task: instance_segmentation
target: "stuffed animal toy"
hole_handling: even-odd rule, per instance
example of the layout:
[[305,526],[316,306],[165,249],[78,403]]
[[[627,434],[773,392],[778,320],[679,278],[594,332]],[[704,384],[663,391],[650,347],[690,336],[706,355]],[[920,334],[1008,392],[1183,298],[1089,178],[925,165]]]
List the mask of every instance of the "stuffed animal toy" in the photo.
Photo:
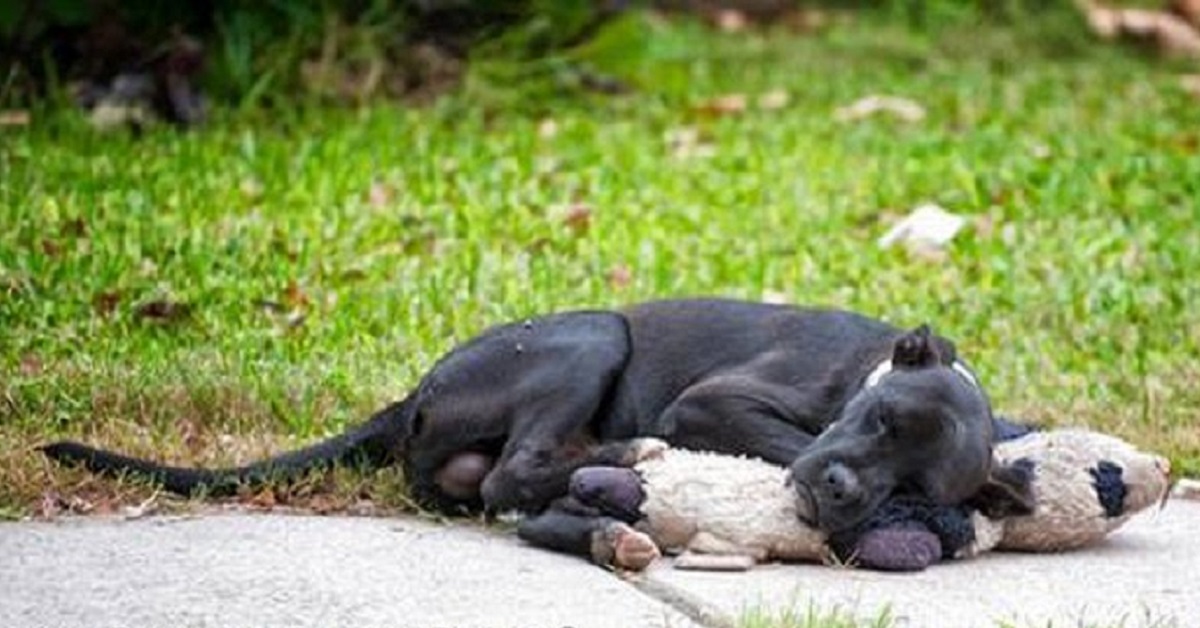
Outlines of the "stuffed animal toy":
[[[1165,499],[1169,485],[1169,465],[1165,458],[1140,451],[1118,438],[1082,429],[1064,429],[1023,434],[996,446],[996,455],[1005,462],[1016,462],[1030,474],[1037,501],[1033,514],[992,519],[966,506],[939,506],[912,496],[896,496],[882,506],[873,517],[853,529],[829,536],[799,521],[792,489],[786,486],[786,469],[754,459],[666,448],[665,443],[655,455],[629,468],[586,467],[572,475],[571,492],[576,500],[632,524],[619,535],[640,534],[664,553],[681,555],[675,566],[716,569],[745,568],[767,560],[842,562],[879,570],[918,571],[940,560],[971,557],[993,549],[1038,552],[1074,549],[1097,543],[1136,514]],[[623,566],[614,547],[616,567],[642,568],[646,561]]]

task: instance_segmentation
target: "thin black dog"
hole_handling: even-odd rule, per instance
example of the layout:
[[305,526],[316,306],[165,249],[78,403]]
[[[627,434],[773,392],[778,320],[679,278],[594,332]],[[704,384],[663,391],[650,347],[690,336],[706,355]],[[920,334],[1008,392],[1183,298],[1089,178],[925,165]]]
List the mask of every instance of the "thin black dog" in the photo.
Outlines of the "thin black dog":
[[[950,342],[921,327],[909,332],[851,312],[713,299],[655,301],[616,311],[580,311],[554,314],[492,328],[443,356],[408,396],[341,436],[245,467],[221,470],[185,469],[138,460],[67,441],[50,444],[42,450],[54,460],[79,461],[98,473],[130,471],[150,476],[175,493],[228,492],[240,484],[282,477],[331,463],[361,461],[372,467],[401,462],[415,497],[425,505],[445,511],[468,509],[541,511],[566,493],[571,472],[582,466],[631,464],[637,458],[640,437],[659,437],[674,446],[756,456],[789,467],[804,519],[829,531],[845,529],[863,520],[883,499],[899,490],[913,490],[945,505],[973,500],[1022,509],[1030,502],[1026,477],[992,463],[994,425],[988,398]],[[479,483],[448,490],[441,474],[449,459],[464,452],[478,452],[494,462],[482,468]]]

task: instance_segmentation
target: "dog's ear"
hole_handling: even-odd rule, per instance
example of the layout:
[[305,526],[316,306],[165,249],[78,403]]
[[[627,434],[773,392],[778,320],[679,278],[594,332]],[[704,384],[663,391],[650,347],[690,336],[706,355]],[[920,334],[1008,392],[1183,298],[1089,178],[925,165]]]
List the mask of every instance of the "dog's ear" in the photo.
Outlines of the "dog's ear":
[[956,358],[956,348],[949,340],[933,334],[928,324],[923,324],[918,327],[902,335],[895,341],[892,360],[892,364],[897,368],[907,368],[912,369],[932,366],[940,364],[947,365],[953,363]]
[[1031,514],[1036,506],[1036,496],[1033,489],[1034,466],[1031,461],[1022,459],[1008,465],[994,464],[985,485],[971,498],[967,501],[967,505],[976,509],[991,519]]

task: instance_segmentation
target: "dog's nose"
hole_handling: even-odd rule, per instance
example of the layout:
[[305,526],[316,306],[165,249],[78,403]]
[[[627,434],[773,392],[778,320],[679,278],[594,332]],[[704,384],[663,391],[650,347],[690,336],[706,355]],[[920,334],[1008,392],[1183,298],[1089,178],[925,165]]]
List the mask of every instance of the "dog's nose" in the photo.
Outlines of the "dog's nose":
[[852,470],[840,463],[833,463],[826,468],[821,476],[821,489],[833,503],[838,504],[849,503],[858,500],[861,494],[861,487],[857,477]]

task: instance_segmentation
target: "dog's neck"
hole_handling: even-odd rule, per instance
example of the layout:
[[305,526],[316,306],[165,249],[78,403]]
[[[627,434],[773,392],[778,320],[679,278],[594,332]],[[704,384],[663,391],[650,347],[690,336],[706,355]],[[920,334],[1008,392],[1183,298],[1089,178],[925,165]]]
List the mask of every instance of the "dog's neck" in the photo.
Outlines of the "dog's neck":
[[[868,389],[875,386],[888,374],[894,370],[893,361],[889,358],[881,362],[873,369],[864,382],[863,388]],[[962,362],[955,360],[950,364],[950,368],[960,375],[965,381],[976,389],[981,389],[977,379]]]

